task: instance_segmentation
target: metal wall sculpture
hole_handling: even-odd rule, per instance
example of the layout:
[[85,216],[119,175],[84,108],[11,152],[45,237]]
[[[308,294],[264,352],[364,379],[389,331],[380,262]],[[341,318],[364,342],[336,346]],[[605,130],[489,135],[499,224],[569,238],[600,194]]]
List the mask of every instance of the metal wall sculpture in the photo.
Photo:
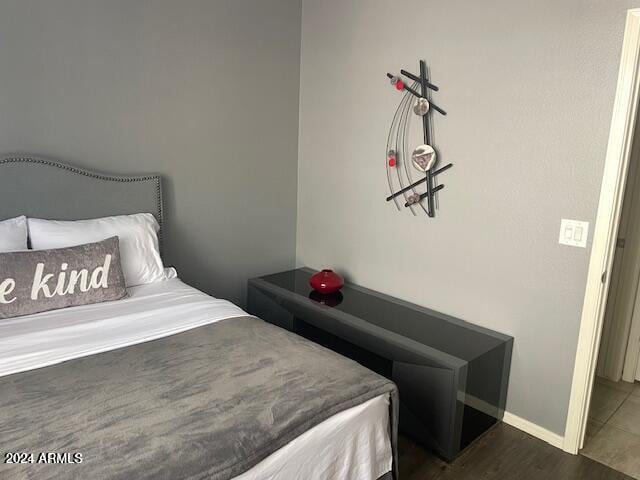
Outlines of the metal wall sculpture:
[[[401,69],[401,77],[387,73],[393,87],[404,94],[395,112],[389,132],[386,147],[386,167],[390,193],[386,200],[393,201],[400,211],[403,205],[414,214],[421,209],[430,217],[434,217],[437,206],[436,193],[443,189],[444,185],[438,184],[436,176],[452,167],[451,163],[438,168],[438,155],[433,145],[433,137],[432,112],[435,111],[442,115],[446,115],[445,111],[431,101],[431,91],[439,91],[438,87],[429,82],[426,63],[421,60],[419,76]],[[409,151],[409,139],[411,112],[422,119],[423,143]],[[419,173],[420,178],[416,181],[411,168]]]

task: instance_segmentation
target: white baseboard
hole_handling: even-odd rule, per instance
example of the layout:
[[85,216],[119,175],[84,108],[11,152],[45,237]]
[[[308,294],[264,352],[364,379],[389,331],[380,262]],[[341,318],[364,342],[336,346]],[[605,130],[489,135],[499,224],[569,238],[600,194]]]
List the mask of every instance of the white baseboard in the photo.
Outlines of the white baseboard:
[[544,441],[557,448],[563,449],[564,437],[548,430],[538,425],[511,413],[505,411],[503,421],[509,425]]
[[[504,412],[503,422],[526,433],[544,441],[557,448],[564,449],[564,437],[548,430],[536,424],[507,411]],[[460,400],[466,403],[476,409],[489,415],[493,415],[495,411],[495,406],[488,403],[471,395],[467,394],[464,397],[460,396]]]

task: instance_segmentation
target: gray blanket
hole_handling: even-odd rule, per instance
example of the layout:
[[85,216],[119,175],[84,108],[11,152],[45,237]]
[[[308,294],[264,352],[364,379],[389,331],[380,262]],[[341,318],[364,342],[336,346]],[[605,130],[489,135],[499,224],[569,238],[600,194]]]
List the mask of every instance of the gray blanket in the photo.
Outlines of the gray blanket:
[[[228,480],[244,472],[307,430],[339,412],[382,394],[391,394],[391,436],[395,457],[397,416],[397,390],[393,383],[356,363],[286,331],[251,317],[227,320],[162,339],[70,361],[57,365],[0,378],[0,479],[172,479],[197,479]],[[5,454],[11,452],[33,453],[32,464],[4,464]],[[64,454],[47,460],[70,462],[63,464],[40,464],[42,452]],[[82,463],[77,463],[77,453],[82,454]]]

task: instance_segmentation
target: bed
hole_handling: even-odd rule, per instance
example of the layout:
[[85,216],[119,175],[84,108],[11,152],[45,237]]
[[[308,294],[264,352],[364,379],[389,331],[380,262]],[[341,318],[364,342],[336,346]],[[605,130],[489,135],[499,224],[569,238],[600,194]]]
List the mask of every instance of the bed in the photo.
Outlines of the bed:
[[[369,480],[397,478],[397,390],[388,380],[341,356],[251,316],[228,301],[213,298],[183,283],[173,269],[167,269],[165,280],[129,289],[128,299],[82,306],[0,320],[0,478],[200,479],[237,480],[286,479]],[[0,220],[21,214],[37,218],[72,220],[145,212],[153,213],[162,228],[163,208],[161,177],[154,175],[127,177],[98,174],[47,159],[11,155],[0,160]]]

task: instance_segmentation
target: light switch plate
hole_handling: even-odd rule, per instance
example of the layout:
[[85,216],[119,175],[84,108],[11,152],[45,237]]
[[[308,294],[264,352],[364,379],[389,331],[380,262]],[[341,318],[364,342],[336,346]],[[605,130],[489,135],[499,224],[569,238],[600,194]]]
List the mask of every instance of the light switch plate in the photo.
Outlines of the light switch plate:
[[589,222],[566,219],[562,219],[561,223],[559,239],[560,244],[579,247],[586,248],[588,235]]

